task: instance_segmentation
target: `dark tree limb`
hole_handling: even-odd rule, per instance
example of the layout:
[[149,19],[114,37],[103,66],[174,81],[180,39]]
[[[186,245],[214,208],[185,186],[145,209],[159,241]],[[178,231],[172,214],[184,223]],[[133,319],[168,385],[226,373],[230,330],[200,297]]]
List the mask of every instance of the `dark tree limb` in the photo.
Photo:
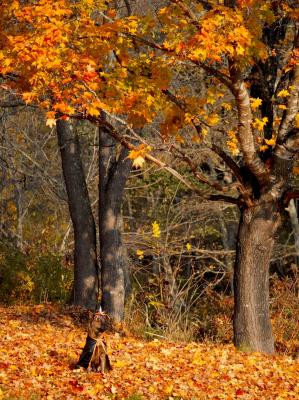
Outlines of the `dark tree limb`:
[[190,157],[175,145],[172,145],[172,147],[177,153],[179,157],[182,161],[186,162],[189,167],[190,170],[193,174],[196,179],[202,183],[206,184],[220,192],[225,192],[227,189],[219,184],[218,182],[211,181],[204,175],[198,171],[198,165],[194,163]]
[[237,178],[239,184],[238,187],[239,190],[245,203],[248,207],[252,206],[252,200],[250,196],[250,194],[246,187],[246,185],[244,181],[243,176],[239,167],[231,157],[220,148],[217,145],[213,144],[211,148],[211,150],[215,152],[225,163],[231,170],[236,178]]
[[212,9],[213,7],[213,6],[209,1],[205,0],[197,0],[195,1],[203,5],[204,9],[208,11]]
[[231,157],[219,147],[215,144],[212,144],[211,149],[213,151],[220,157],[231,170],[241,185],[244,185],[244,183],[242,175],[239,167]]
[[299,190],[291,190],[293,189],[286,191],[283,196],[282,201],[283,205],[286,206],[287,206],[292,199],[299,199]]

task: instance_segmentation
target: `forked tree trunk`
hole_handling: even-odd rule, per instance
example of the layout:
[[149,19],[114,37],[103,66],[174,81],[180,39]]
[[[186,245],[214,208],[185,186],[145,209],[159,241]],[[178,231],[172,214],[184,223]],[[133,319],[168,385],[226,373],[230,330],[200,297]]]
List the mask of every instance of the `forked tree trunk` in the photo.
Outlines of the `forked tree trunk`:
[[96,230],[89,197],[82,163],[78,136],[69,122],[62,120],[57,120],[57,131],[58,141],[61,153],[62,167],[68,199],[69,209],[74,231],[74,239],[75,243],[74,256],[74,275],[73,296],[72,303],[76,305],[80,305],[86,308],[95,309],[98,293],[98,268],[96,250]]
[[125,280],[127,275],[125,269],[127,268],[123,251],[122,242],[122,216],[121,211],[124,188],[131,169],[131,160],[127,159],[128,151],[123,148],[120,153],[117,159],[116,154],[116,142],[104,128],[100,128],[99,133],[99,228],[100,250],[101,272],[102,308],[107,313],[116,321],[121,321],[124,316],[125,288],[126,284]]
[[269,311],[269,267],[271,255],[274,243],[274,235],[279,225],[280,219],[278,211],[278,205],[274,203],[264,203],[261,201],[253,207],[243,210],[241,214],[237,242],[237,250],[234,275],[234,295],[235,299],[234,314],[234,341],[237,348],[243,351],[258,351],[270,354],[274,352],[274,342]]

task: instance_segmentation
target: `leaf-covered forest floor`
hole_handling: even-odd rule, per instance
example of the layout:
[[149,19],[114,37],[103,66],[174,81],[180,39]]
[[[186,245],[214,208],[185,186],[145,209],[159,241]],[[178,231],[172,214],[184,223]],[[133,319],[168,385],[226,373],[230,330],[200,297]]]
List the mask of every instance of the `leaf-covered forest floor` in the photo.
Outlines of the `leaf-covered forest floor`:
[[113,365],[113,371],[107,374],[74,370],[72,368],[77,361],[85,341],[85,332],[84,325],[74,309],[50,305],[0,307],[1,316],[0,327],[0,399],[128,399],[132,400],[153,399],[167,399],[171,400],[186,399],[266,399],[299,399],[299,363],[291,358],[283,355],[267,356],[259,354],[247,354],[235,351],[232,345],[220,345],[205,343],[179,343],[162,340],[145,341],[129,335],[125,336],[118,333],[109,334],[107,338],[110,357]]

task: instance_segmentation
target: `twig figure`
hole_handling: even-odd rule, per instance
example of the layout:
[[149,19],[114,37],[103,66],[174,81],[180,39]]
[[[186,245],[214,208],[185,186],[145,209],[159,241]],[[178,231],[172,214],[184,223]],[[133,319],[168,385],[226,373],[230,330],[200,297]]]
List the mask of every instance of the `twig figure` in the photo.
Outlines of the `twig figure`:
[[108,354],[107,353],[107,346],[105,341],[102,336],[104,332],[111,329],[111,321],[108,315],[102,312],[95,312],[90,318],[88,325],[87,335],[86,342],[78,362],[75,368],[83,368],[104,373],[112,369]]

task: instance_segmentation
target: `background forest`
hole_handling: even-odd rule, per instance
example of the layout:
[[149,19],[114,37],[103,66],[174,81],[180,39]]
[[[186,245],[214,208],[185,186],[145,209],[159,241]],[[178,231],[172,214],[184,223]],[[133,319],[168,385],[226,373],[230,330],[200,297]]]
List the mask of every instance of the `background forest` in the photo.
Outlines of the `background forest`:
[[[230,342],[232,338],[231,320],[233,303],[232,292],[232,280],[236,235],[238,227],[238,209],[233,205],[204,201],[165,171],[147,163],[143,168],[132,169],[125,190],[122,212],[123,248],[129,275],[126,304],[126,323],[136,334],[153,338],[162,336],[177,340],[210,340],[218,342]],[[63,177],[55,127],[51,128],[46,127],[43,113],[29,107],[3,108],[1,114],[1,292],[2,304],[27,304],[49,302],[68,303],[72,301],[74,240]],[[298,275],[296,241],[297,208],[291,204],[285,211],[283,222],[271,261],[270,285],[271,289],[271,310],[275,328],[277,349],[289,353],[295,353],[298,345]],[[97,215],[98,203],[98,148],[97,129],[88,122],[79,122],[76,126],[80,141],[84,166],[93,212]],[[213,173],[220,180],[233,178],[221,163]],[[213,154],[207,152],[196,160],[206,169]]]

